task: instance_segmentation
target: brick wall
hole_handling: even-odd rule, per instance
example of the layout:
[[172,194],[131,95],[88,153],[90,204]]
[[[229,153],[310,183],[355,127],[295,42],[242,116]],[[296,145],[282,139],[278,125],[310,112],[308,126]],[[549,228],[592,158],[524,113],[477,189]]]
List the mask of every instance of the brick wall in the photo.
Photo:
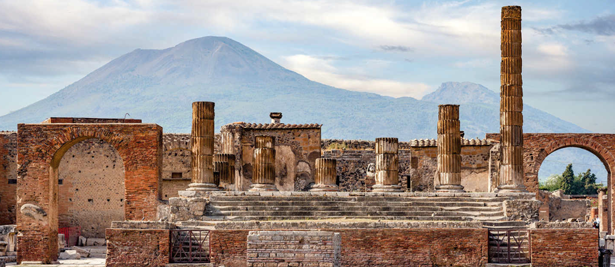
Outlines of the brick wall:
[[210,256],[211,262],[217,265],[221,265],[237,267],[247,266],[247,238],[250,231],[248,230],[216,230],[211,232],[210,233],[210,244],[211,252]]
[[103,140],[115,148],[124,162],[126,195],[124,213],[126,220],[155,220],[159,202],[160,186],[160,167],[162,163],[162,127],[152,124],[77,124],[73,125],[55,124],[18,124],[18,185],[17,189],[18,209],[27,204],[31,213],[17,213],[17,228],[23,234],[17,239],[20,250],[18,261],[36,261],[51,262],[57,260],[58,204],[58,198],[51,197],[58,194],[55,179],[58,179],[58,169],[62,158],[70,147],[84,140],[95,138]]
[[170,230],[146,230],[124,229],[106,229],[107,247],[107,255],[106,266],[164,266],[169,263],[170,255],[169,256],[170,246]]
[[247,249],[247,258],[248,266],[254,267],[261,266],[269,266],[273,263],[283,263],[288,266],[307,266],[330,267],[338,267],[340,263],[340,247],[341,239],[338,233],[323,231],[250,231],[248,238]]
[[342,266],[483,266],[488,260],[488,234],[486,229],[351,229],[345,230],[334,230],[342,235]]
[[0,132],[0,225],[15,224],[16,220],[15,216],[16,206],[17,170],[16,154],[17,140],[17,136],[16,132]]
[[530,231],[531,245],[532,250],[531,252],[532,266],[536,267],[549,266],[556,266],[560,267],[571,266],[598,266],[598,249],[599,229],[535,229]]

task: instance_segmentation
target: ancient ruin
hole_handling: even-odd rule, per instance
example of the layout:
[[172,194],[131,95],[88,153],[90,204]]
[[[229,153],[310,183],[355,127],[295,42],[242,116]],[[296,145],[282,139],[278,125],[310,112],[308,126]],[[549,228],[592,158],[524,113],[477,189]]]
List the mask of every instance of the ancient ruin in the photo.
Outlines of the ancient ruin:
[[[215,104],[211,102],[193,102],[192,134],[164,134],[161,126],[130,119],[50,118],[41,124],[19,124],[17,132],[0,132],[0,225],[0,259],[26,264],[51,264],[74,243],[89,244],[99,242],[103,231],[107,266],[179,266],[188,263],[212,266],[485,266],[490,263],[530,264],[534,266],[598,266],[599,233],[611,245],[615,243],[612,206],[613,194],[610,175],[615,169],[615,134],[575,134],[523,133],[521,58],[521,8],[517,6],[502,7],[501,132],[489,134],[483,139],[464,139],[458,105],[439,106],[438,138],[402,141],[392,137],[373,140],[321,140],[321,124],[283,124],[281,111],[270,113],[271,123],[261,124],[240,122],[223,125],[215,135]],[[591,201],[538,190],[538,169],[548,155],[564,147],[583,147],[599,157],[609,172],[608,187],[598,195],[597,211],[590,215]],[[592,216],[601,218],[600,229],[593,229],[588,222]],[[109,187],[103,190],[91,183],[96,181]],[[89,164],[75,163],[85,158]]]

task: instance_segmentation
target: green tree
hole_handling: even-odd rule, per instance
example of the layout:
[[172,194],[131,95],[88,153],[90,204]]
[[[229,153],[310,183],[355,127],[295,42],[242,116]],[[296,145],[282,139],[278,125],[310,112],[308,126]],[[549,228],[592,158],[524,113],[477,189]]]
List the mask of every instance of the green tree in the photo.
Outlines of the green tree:
[[539,189],[541,190],[554,191],[560,189],[561,181],[563,178],[562,179],[562,175],[556,174],[555,174],[548,177],[545,182],[539,184]]
[[580,181],[582,188],[582,192],[581,194],[591,195],[592,194],[597,194],[597,190],[601,187],[599,184],[596,184],[597,176],[593,173],[591,173],[591,169],[589,169],[585,172],[583,172],[578,175],[578,180]]
[[568,164],[565,170],[562,174],[562,179],[560,182],[560,187],[564,192],[564,193],[569,195],[573,194],[576,188],[575,187],[574,182],[575,178],[573,168],[572,169],[572,164]]

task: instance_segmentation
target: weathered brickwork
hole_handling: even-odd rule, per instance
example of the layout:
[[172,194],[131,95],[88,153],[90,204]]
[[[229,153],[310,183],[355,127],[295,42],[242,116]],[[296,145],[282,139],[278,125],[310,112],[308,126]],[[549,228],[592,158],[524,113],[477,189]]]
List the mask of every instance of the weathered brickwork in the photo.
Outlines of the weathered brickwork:
[[482,266],[487,263],[488,255],[488,233],[486,229],[349,229],[345,230],[334,230],[342,235],[342,266]]
[[276,188],[281,191],[307,191],[314,182],[313,176],[316,158],[321,157],[321,126],[317,124],[296,125],[292,124],[258,124],[236,123],[223,126],[221,130],[221,153],[230,154],[235,154],[236,158],[235,166],[236,172],[236,188],[241,191],[248,191],[252,182],[254,141],[256,136],[275,136],[276,163]]
[[124,220],[125,187],[124,182],[124,167],[122,159],[116,150],[109,144],[99,139],[88,139],[76,144],[70,148],[62,158],[59,167],[59,203],[58,207],[59,227],[68,227],[81,226],[81,236],[92,238],[105,238],[105,229],[111,227],[111,222]]
[[539,267],[564,266],[598,266],[598,249],[599,229],[535,229],[530,231],[532,266]]
[[[524,151],[523,157],[524,171],[524,184],[528,191],[533,192],[538,192],[538,174],[541,165],[547,156],[560,149],[568,147],[575,147],[582,148],[591,152],[597,156],[604,164],[609,174],[607,178],[611,194],[610,201],[615,201],[612,194],[615,188],[611,182],[610,174],[615,172],[615,134],[593,134],[555,133],[523,133]],[[487,139],[493,142],[499,142],[500,138],[500,134],[486,134]],[[611,213],[611,222],[615,220],[615,213]],[[611,229],[613,230],[614,225],[610,225]]]
[[162,229],[145,229],[141,230],[131,229],[106,229],[107,251],[106,266],[116,266],[120,267],[131,266],[164,266],[169,263],[170,255],[170,230]]
[[219,265],[243,267],[247,266],[247,241],[250,230],[215,230],[210,232],[210,259],[213,264]]
[[19,124],[18,129],[18,171],[17,206],[22,212],[17,212],[17,226],[22,235],[18,238],[19,256],[18,261],[41,261],[49,263],[57,259],[58,205],[58,169],[62,158],[68,149],[81,141],[93,138],[101,139],[115,148],[124,162],[125,176],[125,218],[129,220],[154,220],[159,202],[160,184],[160,167],[162,163],[162,127],[151,124]]
[[0,225],[15,224],[16,196],[17,166],[16,158],[17,156],[17,132],[0,132]]
[[247,258],[248,266],[252,267],[269,266],[275,262],[277,267],[282,263],[287,266],[293,266],[336,267],[340,266],[340,252],[341,236],[337,233],[322,231],[250,231],[247,243]]

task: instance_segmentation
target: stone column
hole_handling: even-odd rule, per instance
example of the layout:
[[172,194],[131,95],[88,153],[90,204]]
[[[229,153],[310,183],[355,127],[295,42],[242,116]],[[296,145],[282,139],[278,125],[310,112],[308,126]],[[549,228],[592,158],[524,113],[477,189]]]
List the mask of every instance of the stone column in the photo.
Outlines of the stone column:
[[217,181],[222,189],[224,184],[225,185],[229,184],[230,180],[229,163],[226,161],[214,161],[214,173],[215,177],[217,174]]
[[376,161],[376,170],[375,179],[376,183],[372,188],[372,192],[401,192],[401,186],[398,185],[399,175],[398,138],[377,138],[375,143]]
[[315,162],[315,167],[316,171],[315,176],[315,185],[309,190],[312,191],[320,192],[323,191],[338,191],[338,186],[336,183],[337,178],[336,165],[336,159],[332,159],[318,158]]
[[274,137],[270,136],[255,136],[255,147],[253,157],[253,174],[251,187],[249,191],[278,191],[275,185],[275,144]]
[[608,203],[608,197],[607,192],[608,194],[607,188],[602,188],[598,190],[598,209],[599,227],[599,231],[609,231],[608,222],[609,218]]
[[220,170],[221,174],[220,178],[220,182],[223,184],[230,185],[235,183],[235,154],[214,154],[214,172],[217,172],[221,166],[216,165],[217,162],[223,162],[228,163],[224,166],[226,166],[226,170]]
[[523,117],[522,113],[523,107],[521,45],[522,47],[521,22],[521,6],[506,6],[502,8],[501,35],[501,94],[500,111],[501,147],[502,151],[501,156],[499,192],[527,192],[523,182],[524,177],[523,166]]
[[192,106],[193,107],[192,122],[192,130],[191,134],[192,142],[192,159],[191,166],[192,180],[187,190],[192,191],[215,191],[219,189],[214,177],[213,163],[214,141],[214,119],[215,113],[214,111],[215,103],[211,102],[194,102]]
[[439,105],[439,110],[437,130],[438,137],[437,142],[437,178],[440,184],[435,188],[439,192],[465,192],[461,183],[461,139],[459,115],[459,105]]

